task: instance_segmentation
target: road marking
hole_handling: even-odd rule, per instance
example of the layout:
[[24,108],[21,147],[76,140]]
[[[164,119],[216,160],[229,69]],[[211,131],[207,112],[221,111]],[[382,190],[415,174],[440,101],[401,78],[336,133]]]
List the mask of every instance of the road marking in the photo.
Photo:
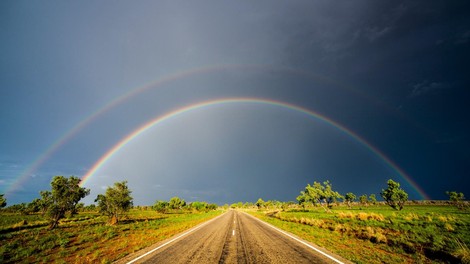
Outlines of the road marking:
[[154,249],[126,263],[129,264],[133,263],[142,258],[148,255],[165,246],[177,240],[182,237],[183,237],[200,228],[219,218],[227,213],[228,212],[226,212],[214,218],[195,227],[176,237],[168,241]]
[[247,213],[243,212],[245,214],[268,226],[285,235],[297,241],[321,254],[330,259],[340,264],[344,264],[344,262],[341,262],[341,261],[314,247],[302,240],[297,238],[282,230],[276,227],[257,218]]
[[232,236],[236,235],[235,234],[235,230],[232,230]]

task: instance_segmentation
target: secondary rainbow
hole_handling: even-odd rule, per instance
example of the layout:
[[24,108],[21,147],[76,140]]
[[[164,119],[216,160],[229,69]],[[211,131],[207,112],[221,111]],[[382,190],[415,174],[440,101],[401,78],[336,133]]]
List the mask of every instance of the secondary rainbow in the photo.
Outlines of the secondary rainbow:
[[142,93],[155,88],[163,86],[165,84],[194,75],[226,70],[240,69],[257,70],[273,70],[296,74],[335,86],[365,98],[377,105],[384,106],[384,104],[377,99],[370,96],[356,89],[341,84],[333,80],[308,72],[297,69],[279,67],[275,67],[271,65],[256,65],[234,64],[225,64],[221,65],[214,65],[196,68],[183,71],[168,75],[142,86],[135,88],[124,94],[114,99],[85,118],[70,129],[53,143],[27,167],[7,189],[7,194],[15,190],[45,162],[57,151],[83,129],[103,115],[115,107]]
[[327,117],[311,110],[299,106],[284,102],[269,99],[253,98],[223,98],[221,99],[211,100],[185,106],[157,117],[144,124],[134,131],[126,136],[103,155],[92,167],[82,179],[80,185],[83,186],[112,156],[131,141],[151,128],[167,120],[201,108],[225,104],[237,104],[244,103],[261,104],[277,106],[300,112],[319,120],[343,132],[364,146],[382,160],[389,166],[413,188],[420,195],[422,199],[429,199],[429,196],[415,183],[413,179],[409,176],[390,159],[378,149],[369,143],[351,130]]

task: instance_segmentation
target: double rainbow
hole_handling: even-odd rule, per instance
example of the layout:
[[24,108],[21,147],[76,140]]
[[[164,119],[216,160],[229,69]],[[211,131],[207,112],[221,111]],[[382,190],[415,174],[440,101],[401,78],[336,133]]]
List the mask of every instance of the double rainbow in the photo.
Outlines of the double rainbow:
[[[272,70],[296,74],[338,87],[346,91],[357,95],[381,107],[388,108],[378,100],[360,91],[323,77],[299,70],[279,67],[275,67],[268,65],[238,65],[230,64],[228,65],[216,65],[196,68],[171,74],[143,86],[133,89],[111,101],[78,123],[59,138],[51,145],[18,176],[6,190],[7,194],[19,188],[31,174],[32,174],[57,151],[84,128],[115,107],[142,93],[165,85],[174,81],[196,75],[220,71],[237,69],[246,70]],[[175,117],[194,110],[220,104],[241,103],[266,104],[273,105],[304,113],[312,118],[318,119],[343,132],[364,146],[391,167],[395,172],[409,183],[423,199],[429,199],[429,197],[409,176],[384,154],[375,147],[353,132],[342,125],[320,114],[308,109],[287,103],[268,99],[248,98],[225,98],[215,100],[207,101],[186,106],[164,114],[146,123],[125,137],[104,154],[93,166],[83,178],[82,184],[85,184],[88,179],[94,175],[97,170],[116,152],[135,138],[149,129],[170,118]]]
[[342,125],[332,120],[325,116],[305,108],[291,104],[275,100],[255,98],[223,98],[221,99],[211,100],[185,106],[157,117],[154,119],[144,124],[126,136],[103,155],[91,168],[82,179],[80,184],[81,186],[85,185],[88,180],[93,177],[100,168],[115,154],[122,148],[147,131],[168,120],[196,110],[213,106],[225,104],[239,104],[243,103],[269,105],[276,106],[303,113],[310,117],[321,121],[344,133],[365,147],[375,155],[385,162],[389,166],[414,189],[424,199],[429,199],[428,195],[416,184],[410,176],[409,176],[382,152],[355,133]]

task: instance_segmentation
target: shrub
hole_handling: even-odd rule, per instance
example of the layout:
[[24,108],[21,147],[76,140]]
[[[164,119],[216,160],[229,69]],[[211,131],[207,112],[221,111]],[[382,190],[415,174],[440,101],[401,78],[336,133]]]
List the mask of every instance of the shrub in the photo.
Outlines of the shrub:
[[384,222],[385,218],[382,214],[373,213],[370,213],[369,215],[369,219],[370,219],[382,222],[383,220]]
[[446,230],[450,232],[454,231],[454,229],[451,224],[447,223],[444,225],[445,230]]
[[368,214],[366,213],[362,213],[362,212],[358,214],[357,213],[356,218],[359,220],[364,221],[368,220]]
[[339,218],[348,218],[350,219],[354,218],[354,214],[353,214],[350,212],[339,212],[338,215]]
[[403,218],[408,221],[419,220],[419,216],[417,214],[413,213],[410,213]]

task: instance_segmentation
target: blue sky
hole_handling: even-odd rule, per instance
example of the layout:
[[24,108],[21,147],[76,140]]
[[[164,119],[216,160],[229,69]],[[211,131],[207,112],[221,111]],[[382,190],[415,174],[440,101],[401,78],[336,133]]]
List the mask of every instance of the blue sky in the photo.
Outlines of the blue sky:
[[[325,1],[216,1],[188,2],[178,1],[100,2],[44,1],[35,3],[26,1],[1,1],[0,6],[0,147],[0,193],[5,193],[9,204],[31,201],[39,195],[39,191],[48,189],[51,178],[56,175],[83,177],[100,158],[124,137],[150,120],[179,108],[204,101],[236,97],[247,97],[282,101],[315,111],[343,125],[377,148],[403,170],[433,199],[445,199],[445,191],[454,190],[469,193],[469,79],[468,70],[470,35],[470,21],[466,1],[373,1],[333,2]],[[86,199],[87,204],[116,181],[128,180],[137,204],[148,204],[177,195],[189,200],[205,200],[218,203],[264,199],[293,200],[308,182],[330,180],[339,192],[379,193],[388,178],[398,180],[414,199],[420,199],[419,194],[389,166],[366,147],[338,129],[297,112],[273,106],[244,104],[230,104],[194,111],[171,119],[138,137],[110,159],[86,184],[93,192]],[[81,129],[29,173],[29,168],[56,142],[78,124],[115,99],[147,84],[149,88],[104,112]],[[170,76],[180,76],[161,83]]]

